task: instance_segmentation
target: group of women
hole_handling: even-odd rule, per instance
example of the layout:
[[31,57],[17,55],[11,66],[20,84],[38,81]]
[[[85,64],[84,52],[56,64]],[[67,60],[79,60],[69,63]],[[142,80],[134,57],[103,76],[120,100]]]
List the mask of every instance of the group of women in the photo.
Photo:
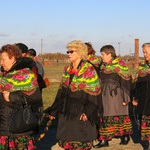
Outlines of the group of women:
[[[128,144],[131,134],[133,133],[131,120],[129,114],[129,104],[131,100],[134,107],[136,107],[140,122],[141,136],[141,140],[145,141],[143,146],[144,150],[149,150],[150,130],[150,111],[149,106],[150,100],[150,96],[149,92],[150,88],[149,84],[150,80],[150,43],[146,43],[142,46],[145,59],[140,64],[134,79],[132,77],[127,66],[116,54],[114,47],[111,45],[105,45],[100,49],[101,57],[97,57],[91,43],[85,43],[76,39],[67,44],[67,52],[70,63],[64,67],[61,84],[60,85],[54,102],[49,110],[50,118],[58,118],[57,138],[59,146],[67,150],[91,150],[93,146],[94,148],[108,147],[111,139],[118,136],[121,140],[119,144],[124,145]],[[35,150],[36,148],[32,134],[37,130],[33,129],[32,133],[28,134],[28,132],[15,135],[9,132],[8,124],[10,115],[14,109],[20,107],[20,100],[22,96],[26,97],[27,101],[31,106],[34,113],[39,117],[38,109],[42,106],[42,97],[38,85],[36,73],[28,66],[30,59],[23,58],[21,51],[16,45],[3,45],[0,51],[0,63],[1,67],[0,86],[0,149],[11,150],[24,150],[26,149]],[[93,145],[93,141],[98,139],[100,143]],[[129,96],[132,91],[133,99]],[[131,88],[132,83],[134,86],[133,91]]]
[[[133,107],[136,107],[141,123],[141,138],[144,142],[143,146],[144,150],[150,149],[149,145],[150,135],[150,111],[149,106],[150,100],[149,91],[150,57],[150,42],[142,45],[145,60],[141,62],[139,69],[137,70],[135,78],[133,79],[126,64],[116,54],[114,47],[111,45],[105,45],[100,49],[101,57],[95,57],[95,51],[91,50],[93,46],[89,43],[85,43],[81,41],[75,40],[67,44],[67,52],[70,62],[64,69],[60,86],[54,102],[50,108],[50,114],[54,119],[58,116],[58,122],[57,137],[59,146],[67,150],[89,150],[93,147],[95,148],[108,147],[110,140],[115,137],[120,137],[120,145],[127,145],[130,139],[130,134],[133,134],[132,125],[129,113],[129,103],[133,102]],[[93,146],[93,141],[97,138],[97,130],[99,143]],[[132,91],[135,99],[132,102],[131,92]],[[132,89],[132,85],[134,85],[134,90]]]

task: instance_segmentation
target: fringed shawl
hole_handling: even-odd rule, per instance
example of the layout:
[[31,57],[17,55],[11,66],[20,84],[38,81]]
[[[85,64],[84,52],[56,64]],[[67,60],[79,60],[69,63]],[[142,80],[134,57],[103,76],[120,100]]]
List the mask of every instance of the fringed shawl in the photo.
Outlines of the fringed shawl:
[[64,70],[62,78],[62,82],[60,88],[60,90],[62,86],[67,87],[69,87],[69,83],[71,74],[74,74],[72,80],[71,85],[70,83],[70,88],[72,92],[79,91],[83,90],[85,92],[92,95],[97,95],[101,93],[101,88],[98,76],[95,69],[94,68],[90,63],[86,62],[81,62],[80,66],[74,71],[76,72],[72,72],[72,66],[70,65],[66,66]]
[[130,80],[131,78],[131,76],[128,70],[128,68],[126,64],[121,60],[117,57],[115,59],[111,60],[110,61],[108,64],[103,63],[101,66],[102,73],[103,72],[106,74],[116,73],[121,77],[126,80]]
[[88,55],[88,59],[87,60],[91,62],[94,66],[99,67],[102,61],[101,62],[101,58],[92,54],[90,55]]
[[138,77],[144,77],[149,74],[150,74],[150,64],[145,60],[143,60],[140,64],[140,65],[136,74],[134,81],[137,81]]
[[0,90],[5,91],[13,92],[18,91],[30,92],[31,91],[37,87],[38,87],[37,79],[35,77],[34,73],[28,68],[24,68],[19,70],[14,70],[5,74],[3,77],[1,74],[0,81]]

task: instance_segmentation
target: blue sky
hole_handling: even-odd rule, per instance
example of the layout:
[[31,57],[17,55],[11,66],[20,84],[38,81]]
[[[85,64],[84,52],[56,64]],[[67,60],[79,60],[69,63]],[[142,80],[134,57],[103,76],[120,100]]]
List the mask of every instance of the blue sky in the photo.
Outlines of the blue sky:
[[106,44],[111,44],[115,47],[117,55],[119,52],[119,41],[120,43],[120,55],[127,55],[134,52],[134,40],[139,38],[140,42],[140,54],[142,57],[141,45],[146,42],[150,42],[150,0],[4,0],[0,2],[0,11],[1,16],[0,23],[0,46],[7,44],[11,44],[21,42],[25,44],[30,48],[34,48],[38,53],[41,53],[41,48],[43,53],[52,53],[57,52],[66,53],[66,44],[73,40],[81,40],[84,42],[91,42],[95,50],[97,55],[100,55],[99,49]]

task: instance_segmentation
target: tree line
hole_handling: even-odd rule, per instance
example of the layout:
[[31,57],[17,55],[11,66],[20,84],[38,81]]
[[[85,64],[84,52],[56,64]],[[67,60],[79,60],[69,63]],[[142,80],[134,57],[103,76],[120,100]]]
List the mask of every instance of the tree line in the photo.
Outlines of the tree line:
[[[63,53],[58,52],[56,53],[49,53],[39,54],[38,57],[43,59],[44,60],[63,60],[68,58],[68,55],[67,54],[63,54]],[[126,56],[120,56],[122,60],[129,61],[130,61],[134,60],[134,56],[128,55],[124,55]],[[144,58],[142,57],[139,58],[140,60]]]
[[63,60],[67,58],[67,54],[63,54],[63,53],[58,52],[56,53],[49,53],[39,54],[38,57],[43,59],[44,60]]

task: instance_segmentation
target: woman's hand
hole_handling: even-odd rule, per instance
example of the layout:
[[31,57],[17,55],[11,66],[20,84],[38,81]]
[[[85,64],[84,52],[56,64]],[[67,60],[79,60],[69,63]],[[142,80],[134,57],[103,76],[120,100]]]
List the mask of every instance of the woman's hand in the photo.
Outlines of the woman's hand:
[[5,101],[10,102],[9,98],[10,92],[6,91],[1,92],[3,93],[3,98],[4,96]]
[[127,103],[125,102],[122,103],[123,106],[127,106]]
[[49,118],[51,120],[55,119],[55,117],[48,114],[47,114],[43,117],[45,118]]
[[50,120],[52,120],[56,118],[53,116],[49,115]]
[[82,113],[80,117],[80,120],[84,121],[84,122],[88,120],[87,116],[83,113]]
[[139,103],[135,100],[132,101],[133,106],[137,106],[138,104]]

